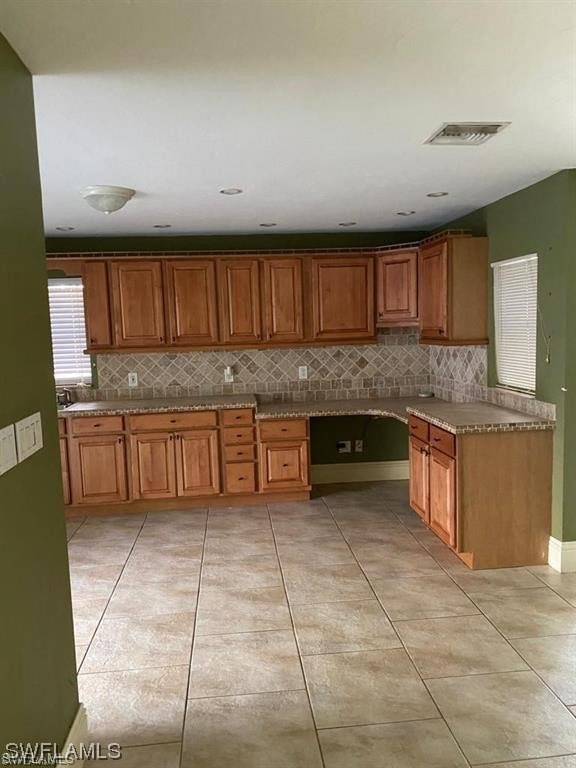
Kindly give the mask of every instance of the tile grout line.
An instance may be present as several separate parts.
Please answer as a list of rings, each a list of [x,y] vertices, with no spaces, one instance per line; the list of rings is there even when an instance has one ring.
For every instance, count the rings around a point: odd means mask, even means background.
[[[289,612],[293,636],[301,672],[304,684],[304,690],[306,694],[310,714],[319,754],[321,765],[326,768],[326,766],[319,736],[319,731],[314,712],[301,652],[298,640],[291,606],[286,585],[282,563],[279,556],[278,547],[272,517],[270,514],[270,505],[266,505],[271,528],[283,586],[285,597]]]
[[[196,631],[200,599],[200,593],[206,541],[210,511],[209,505],[206,509],[206,514],[202,544],[202,549],[198,574],[198,584],[196,592],[196,604],[194,614],[192,637],[188,662],[188,673],[184,701],[180,742],[180,751],[179,766],[182,768],[184,756],[184,742],[186,725],[188,710],[188,701],[190,689],[194,648],[197,636]]]

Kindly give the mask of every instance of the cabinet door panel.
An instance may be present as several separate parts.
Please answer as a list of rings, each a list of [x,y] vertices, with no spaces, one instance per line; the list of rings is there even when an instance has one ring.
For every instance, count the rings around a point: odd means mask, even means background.
[[[168,498],[176,496],[176,477],[174,439],[172,433],[144,433],[131,436],[131,454],[133,493],[134,497],[143,499]]]
[[[411,436],[409,443],[409,483],[410,505],[422,518],[425,522],[429,522],[429,450],[427,444]]]
[[[67,442],[66,438],[59,437],[60,456],[64,503],[65,505],[69,505],[71,500],[70,491],[70,479],[69,475],[68,452]]]
[[[429,245],[421,250],[419,275],[421,332],[422,338],[439,339],[446,338],[448,334],[448,256],[446,243]]]
[[[378,323],[395,323],[415,321],[418,316],[417,273],[417,250],[381,255],[378,260]]]
[[[125,442],[123,436],[107,435],[74,438],[70,440],[71,480],[72,500],[74,504],[113,502],[125,501],[127,497],[126,480]]]
[[[206,260],[176,260],[165,262],[166,290],[170,339],[171,343],[193,345],[209,345],[218,343],[216,281],[215,262]]]
[[[163,344],[165,340],[162,280],[162,262],[152,261],[133,262],[128,260],[124,262],[110,262],[110,271],[113,301],[113,312],[115,344],[119,346],[147,346]]]
[[[110,308],[108,282],[107,265],[105,261],[88,261],[83,264],[82,271],[82,277],[84,296],[86,331],[87,344],[89,348],[107,347],[112,345]]]
[[[302,263],[300,259],[268,259],[263,262],[264,278],[264,312],[266,323],[266,340],[282,342],[299,341],[303,339],[304,335]]]
[[[257,260],[247,259],[234,259],[219,261],[219,284],[221,301],[222,331],[222,340],[226,343],[244,342],[245,343],[256,342],[262,339],[260,313],[259,272],[259,265]]]
[[[288,442],[260,443],[260,454],[261,490],[267,490],[297,488],[302,488],[308,486],[308,445],[306,440],[295,442]]]
[[[210,430],[186,431],[176,435],[177,468],[177,491],[179,496],[197,496],[219,494],[220,486],[218,450],[218,429]]]
[[[351,259],[327,258],[313,259],[312,266],[313,296],[312,295],[313,311],[314,337],[318,339],[360,339],[373,337],[375,332],[374,303],[373,259],[369,257],[356,257]]]
[[[456,516],[455,459],[447,456],[435,449],[431,449],[430,456],[430,526],[439,537],[452,547],[456,546]]]

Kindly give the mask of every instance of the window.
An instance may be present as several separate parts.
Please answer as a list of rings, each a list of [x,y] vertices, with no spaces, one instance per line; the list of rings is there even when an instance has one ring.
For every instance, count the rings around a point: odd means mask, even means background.
[[[534,254],[523,257],[506,260],[492,264],[494,289],[495,347],[497,378],[498,385],[524,392],[534,394],[536,381],[537,294],[537,277],[538,257]]]
[[[86,345],[83,287],[81,278],[48,279],[49,304],[55,380],[57,385],[74,385],[80,383],[92,383],[90,356],[83,354]]]

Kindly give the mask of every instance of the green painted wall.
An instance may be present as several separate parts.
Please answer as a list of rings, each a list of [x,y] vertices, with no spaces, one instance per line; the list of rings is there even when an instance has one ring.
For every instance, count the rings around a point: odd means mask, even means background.
[[[536,398],[557,404],[557,423],[554,440],[553,497],[552,535],[561,540],[576,540],[576,478],[574,472],[576,457],[576,305],[576,170],[565,170],[441,228],[469,227],[482,235],[483,221],[489,240],[490,263],[532,253],[539,255],[538,286],[538,299],[542,323],[538,334]],[[496,375],[493,344],[489,346],[488,383],[493,387],[496,382]],[[494,337],[492,294],[490,290],[489,297],[490,339]],[[550,363],[547,363],[543,334],[551,337]]]
[[[424,231],[406,231],[405,232],[341,233],[322,233],[243,235],[148,236],[136,237],[71,237],[46,239],[46,252],[51,253],[82,252],[141,251],[139,252],[170,250],[198,251],[209,250],[252,250],[314,248],[367,247],[416,241],[426,236]]]
[[[45,448],[0,477],[0,597],[2,629],[0,636],[0,755],[6,742],[64,742],[78,705],[70,596],[49,329],[42,215],[31,76],[0,34],[0,266],[0,356],[5,366],[0,385],[0,426],[8,425],[36,411],[41,411]]]
[[[339,464],[361,462],[404,460],[408,458],[408,431],[406,425],[394,419],[389,418],[377,419],[366,416],[344,416],[340,417],[330,417],[312,418],[310,423],[311,443],[311,464]],[[352,451],[356,439],[364,439],[364,449],[362,453],[339,454],[335,448],[338,440],[352,440]]]

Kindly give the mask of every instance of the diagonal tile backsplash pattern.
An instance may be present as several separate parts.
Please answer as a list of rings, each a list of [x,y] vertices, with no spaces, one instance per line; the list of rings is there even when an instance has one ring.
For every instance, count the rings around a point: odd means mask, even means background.
[[[377,344],[323,347],[296,347],[280,349],[140,354],[99,355],[97,360],[99,387],[77,389],[75,399],[92,400],[256,393],[263,402],[355,399],[359,398],[411,396],[428,390],[443,399],[461,402],[483,400],[545,418],[555,419],[554,406],[522,395],[487,386],[487,348],[483,346],[440,346],[419,344],[418,331],[413,328],[393,328],[382,331]],[[231,384],[223,384],[224,367],[230,365],[234,371],[235,381]],[[139,387],[127,388],[127,379],[130,372],[137,372]],[[299,380],[299,366],[307,366],[308,380]]]

